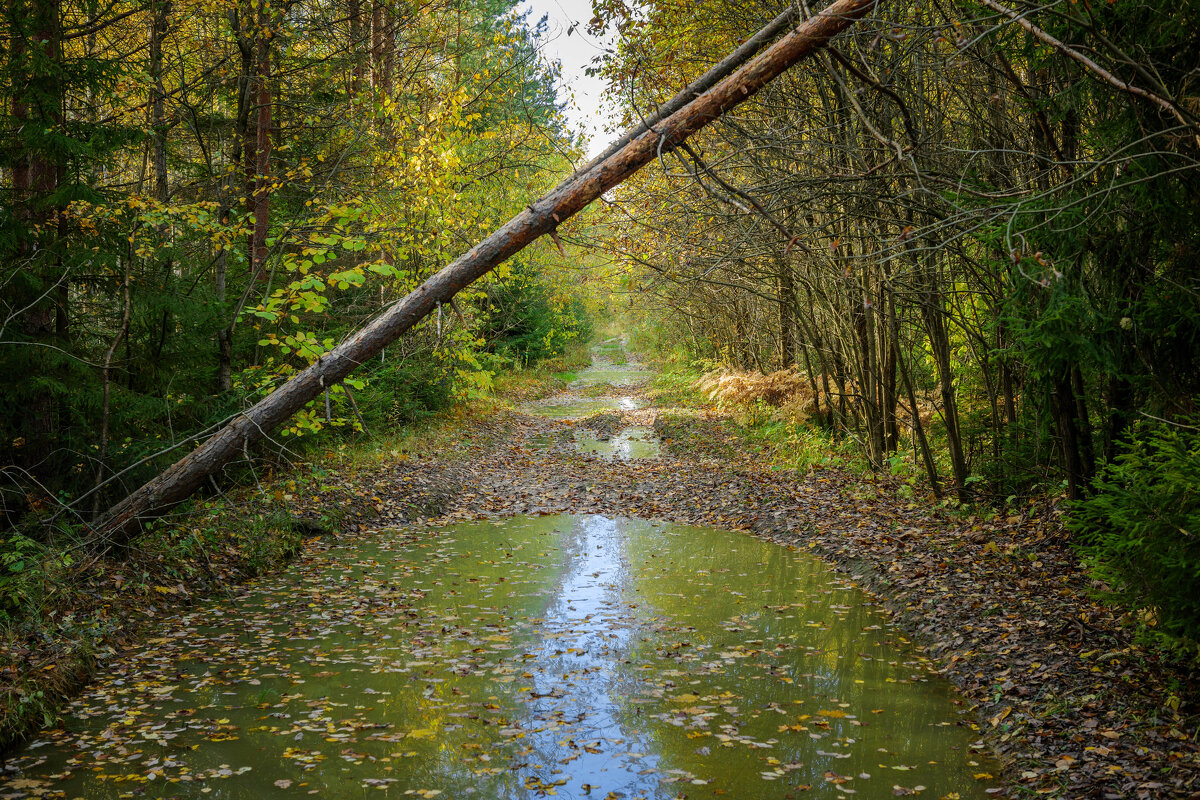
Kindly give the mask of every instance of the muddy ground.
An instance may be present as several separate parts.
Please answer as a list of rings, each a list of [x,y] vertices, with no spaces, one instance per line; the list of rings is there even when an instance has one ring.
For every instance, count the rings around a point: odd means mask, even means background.
[[[981,733],[1005,764],[1006,796],[1044,795],[1075,798],[1200,798],[1200,769],[1195,678],[1134,641],[1128,619],[1092,598],[1093,582],[1080,567],[1051,507],[1033,506],[1006,519],[950,518],[925,500],[901,500],[896,482],[829,469],[803,473],[772,469],[748,452],[724,417],[712,409],[662,409],[646,386],[624,381],[618,386],[588,386],[540,401],[542,406],[611,397],[614,407],[574,420],[539,416],[537,405],[463,419],[457,446],[444,452],[391,453],[370,467],[347,472],[321,492],[288,500],[298,520],[324,518],[333,505],[339,509],[337,532],[314,525],[306,546],[394,525],[435,527],[458,520],[523,513],[587,513],[663,519],[743,531],[817,554],[876,594],[956,685],[977,716]],[[579,450],[577,441],[605,442],[631,426],[652,430],[658,441],[658,457],[632,459]],[[113,587],[96,586],[97,604],[118,595],[123,568],[101,570]],[[212,592],[180,584],[180,597],[161,596],[162,611]],[[128,625],[124,641],[153,625],[153,615],[141,608],[143,620]],[[34,652],[23,657],[39,670],[53,664],[52,656]],[[213,587],[225,580],[216,572]]]
[[[518,411],[489,421],[488,443],[453,464],[432,460],[394,464],[373,478],[382,513],[361,528],[412,523],[434,527],[448,521],[523,513],[585,513],[654,518],[740,530],[816,553],[878,596],[961,691],[978,716],[981,733],[1005,764],[1008,796],[1044,795],[1077,798],[1133,798],[1200,797],[1200,749],[1197,738],[1194,678],[1135,642],[1127,618],[1091,598],[1094,586],[1070,548],[1052,508],[1032,506],[1022,514],[991,520],[949,518],[926,502],[901,500],[894,481],[857,477],[832,469],[803,474],[766,468],[745,453],[721,415],[711,410],[663,411],[642,386],[620,386],[613,393],[636,398],[637,410],[610,410],[582,419],[550,419]],[[628,426],[652,427],[661,442],[659,457],[627,460],[578,451],[576,438],[603,439]]]

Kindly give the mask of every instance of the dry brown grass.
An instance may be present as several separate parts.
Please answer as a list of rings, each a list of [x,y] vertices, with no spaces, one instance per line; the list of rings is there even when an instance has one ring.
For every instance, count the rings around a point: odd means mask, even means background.
[[[775,414],[790,421],[801,422],[808,418],[816,409],[815,400],[808,377],[793,367],[766,374],[755,371],[746,372],[722,368],[705,374],[695,382],[694,388],[706,394],[709,399],[727,405],[748,406],[760,404],[776,409]]]
[[[766,374],[755,371],[742,371],[722,367],[703,375],[692,384],[693,388],[705,394],[709,400],[731,407],[749,408],[759,405],[772,409],[770,416],[779,421],[802,423],[825,408],[812,393],[812,384],[807,375],[793,367]],[[938,417],[934,404],[918,400],[918,410],[923,428],[928,432]],[[909,437],[913,436],[913,422],[906,403],[900,402],[897,408],[897,422],[903,434]],[[851,380],[843,384],[851,408],[857,403],[858,385]],[[820,386],[824,376],[817,376],[817,382]]]

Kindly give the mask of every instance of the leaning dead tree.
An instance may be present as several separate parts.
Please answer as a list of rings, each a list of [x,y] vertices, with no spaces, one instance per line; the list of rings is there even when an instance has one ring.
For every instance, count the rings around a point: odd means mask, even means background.
[[[791,11],[783,13],[762,31],[664,106],[661,111],[508,222],[267,397],[237,417],[193,451],[111,508],[94,532],[103,548],[127,542],[144,522],[162,514],[194,493],[220,468],[241,456],[249,445],[264,438],[328,387],[337,384],[443,303],[543,235],[554,233],[556,227],[612,188],[766,86],[788,68],[815,51],[870,10],[877,0],[838,0],[766,48],[767,43],[793,22]]]

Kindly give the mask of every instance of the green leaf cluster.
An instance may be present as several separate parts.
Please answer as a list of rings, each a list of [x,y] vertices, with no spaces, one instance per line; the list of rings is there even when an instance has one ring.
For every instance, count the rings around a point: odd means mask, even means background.
[[[1133,427],[1127,449],[1107,466],[1096,479],[1094,495],[1074,505],[1070,524],[1097,576],[1109,584],[1112,596],[1140,612],[1151,630],[1188,641],[1194,649],[1200,642],[1200,515],[1200,428],[1146,421]]]

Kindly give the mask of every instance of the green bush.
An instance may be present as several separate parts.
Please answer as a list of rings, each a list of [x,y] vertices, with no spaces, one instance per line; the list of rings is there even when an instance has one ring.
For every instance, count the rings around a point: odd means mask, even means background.
[[[0,538],[0,621],[17,611],[40,596],[44,590],[44,576],[42,561],[46,554],[45,547],[18,532],[13,531]]]
[[[526,367],[562,354],[571,341],[591,339],[590,321],[579,298],[558,297],[542,280],[534,268],[518,262],[509,276],[485,287],[486,296],[482,304],[478,333],[483,340],[487,351],[509,358],[519,366]]]
[[[424,419],[451,405],[456,399],[456,371],[433,353],[422,353],[405,359],[391,360],[369,372],[369,378],[365,389],[358,400],[359,407],[370,425],[377,429],[407,425]]]
[[[1200,639],[1200,429],[1155,423],[1135,426],[1126,450],[1100,473],[1092,497],[1074,504],[1069,524],[1096,576],[1110,585],[1114,598],[1136,610],[1152,612],[1144,617],[1152,624],[1152,630],[1193,645]]]

